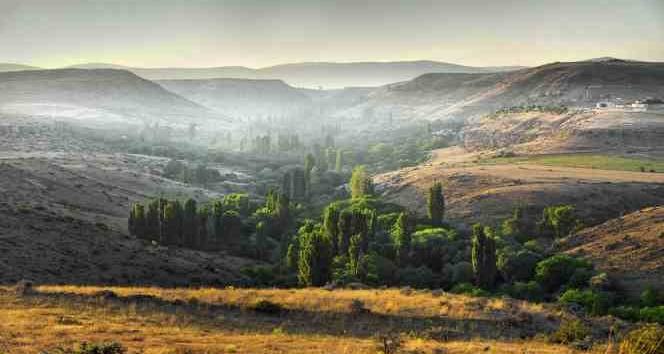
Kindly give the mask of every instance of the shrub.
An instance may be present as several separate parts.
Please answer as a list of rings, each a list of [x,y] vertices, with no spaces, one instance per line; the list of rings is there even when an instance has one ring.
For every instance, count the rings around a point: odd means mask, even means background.
[[[425,266],[421,266],[417,268],[409,266],[405,268],[400,269],[396,272],[398,281],[402,285],[407,285],[416,288],[423,288],[432,286],[434,275],[432,271]]]
[[[76,349],[65,351],[63,353],[72,354],[122,354],[126,353],[126,349],[120,344],[116,342],[112,342],[108,343],[92,343],[94,344],[87,343],[83,343]]]
[[[642,321],[663,324],[664,326],[664,306],[658,306],[656,307],[648,307],[642,308],[639,312],[639,319]]]
[[[569,289],[560,296],[558,300],[561,303],[566,305],[575,304],[582,305],[586,312],[592,315],[602,315],[606,314],[610,305],[610,298],[606,293],[593,291],[588,289],[587,290]]]
[[[286,309],[280,304],[274,303],[265,299],[261,299],[248,306],[249,309],[257,312],[274,315],[280,313]]]
[[[610,308],[608,312],[612,315],[621,319],[634,322],[639,321],[640,316],[639,309],[634,307],[628,306],[619,306]]]
[[[620,354],[660,354],[664,353],[664,327],[657,325],[649,325],[630,332],[626,336],[621,343],[620,348]]]
[[[497,264],[498,269],[504,278],[509,281],[527,281],[532,279],[535,273],[535,269],[537,265],[542,259],[542,257],[531,251],[523,249],[516,252],[511,252],[507,250],[502,250],[499,254]]]
[[[591,265],[588,261],[571,257],[566,255],[555,255],[538,263],[535,272],[535,278],[543,287],[547,291],[552,292],[569,282],[575,274],[578,268],[583,268],[592,269]]]
[[[551,335],[551,339],[555,342],[563,344],[569,344],[573,342],[582,340],[586,338],[590,333],[590,329],[586,326],[579,320],[572,320],[570,321],[563,321],[557,331]]]
[[[647,307],[651,307],[659,305],[661,301],[661,297],[659,293],[656,289],[650,287],[641,293],[640,297],[640,301],[642,306]]]
[[[530,282],[517,282],[503,286],[502,290],[510,296],[516,299],[518,299],[539,302],[544,300],[545,293],[541,286],[536,282],[532,281]]]
[[[450,292],[457,294],[461,294],[473,296],[478,297],[485,297],[490,295],[490,293],[473,285],[469,283],[461,283],[453,287]]]

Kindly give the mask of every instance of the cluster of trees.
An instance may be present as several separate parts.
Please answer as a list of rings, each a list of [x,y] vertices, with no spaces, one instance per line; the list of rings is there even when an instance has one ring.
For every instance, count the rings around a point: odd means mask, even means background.
[[[204,163],[200,163],[193,169],[189,168],[186,164],[174,159],[171,159],[164,168],[164,176],[171,179],[177,180],[184,183],[206,186],[210,183],[214,183],[223,180],[218,170],[208,168]]]
[[[249,205],[248,195],[240,194],[231,194],[220,200],[215,201],[208,205],[198,205],[194,199],[188,199],[183,203],[177,200],[158,199],[144,203],[133,203],[128,220],[128,227],[130,234],[139,238],[163,244],[210,251],[231,248],[240,242],[242,222],[242,216],[248,211]]]
[[[565,106],[533,105],[524,106],[523,105],[519,106],[515,106],[505,107],[499,109],[490,115],[488,117],[497,117],[501,115],[518,113],[539,112],[544,112],[558,114],[562,114],[567,113],[569,109]]]

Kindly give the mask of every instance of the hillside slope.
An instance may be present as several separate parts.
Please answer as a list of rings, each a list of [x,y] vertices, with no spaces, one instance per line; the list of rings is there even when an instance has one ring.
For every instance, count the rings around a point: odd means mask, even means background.
[[[166,89],[201,105],[229,116],[241,118],[249,116],[280,116],[311,108],[311,99],[297,89],[279,80],[218,79],[207,79],[205,80],[162,80],[157,82]]]
[[[341,116],[361,117],[367,109],[382,111],[385,116],[391,111],[395,118],[408,119],[422,119],[475,118],[493,111],[501,107],[523,105],[561,105],[591,107],[599,100],[620,98],[625,102],[636,99],[651,97],[659,98],[664,97],[664,63],[651,63],[616,60],[605,60],[547,64],[539,67],[504,73],[484,74],[427,74],[406,82],[386,86],[376,91],[369,101],[337,114]]]
[[[636,298],[648,285],[664,292],[664,226],[664,206],[643,209],[609,221],[597,226],[585,229],[564,239],[561,245],[567,253],[581,255],[591,260],[601,271],[605,271],[616,279],[621,287],[629,294]]]
[[[222,123],[227,120],[220,115],[164,89],[160,86],[126,71],[110,69],[85,70],[79,69],[59,69],[57,70],[40,70],[0,73],[0,112],[4,113],[90,121],[97,121],[101,123],[118,122],[141,124],[145,121],[162,120],[173,123],[188,124],[188,121],[198,121],[206,119],[215,119]]]

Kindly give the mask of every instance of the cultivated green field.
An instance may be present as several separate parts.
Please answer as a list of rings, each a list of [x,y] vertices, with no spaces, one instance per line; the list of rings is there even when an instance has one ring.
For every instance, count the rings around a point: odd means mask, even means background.
[[[594,169],[645,172],[656,172],[660,173],[664,172],[664,159],[659,159],[639,158],[625,157],[613,155],[591,154],[560,154],[558,155],[545,155],[533,156],[501,157],[484,160],[480,163],[489,164],[521,163],[580,168],[589,168]]]

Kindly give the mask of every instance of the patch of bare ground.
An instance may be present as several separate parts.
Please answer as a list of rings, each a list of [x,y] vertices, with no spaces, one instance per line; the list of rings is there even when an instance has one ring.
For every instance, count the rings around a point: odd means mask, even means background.
[[[565,252],[584,256],[591,260],[599,270],[604,271],[613,276],[627,293],[635,297],[639,295],[648,285],[664,291],[664,207],[660,206],[640,210],[618,218],[610,220],[600,225],[582,230],[562,240],[559,244]]]
[[[446,201],[446,216],[450,221],[466,225],[475,222],[494,223],[509,216],[514,208],[520,206],[538,212],[548,205],[571,204],[576,206],[587,224],[595,224],[620,215],[649,206],[661,204],[664,199],[664,174],[545,166],[521,164],[478,165],[470,164],[461,167],[441,166],[436,156],[444,156],[445,152],[438,152],[433,161],[427,164],[379,175],[374,179],[382,189],[387,200],[400,204],[421,214],[425,213],[427,189],[437,180],[443,184]]]
[[[20,297],[0,290],[0,346],[11,349],[11,353],[30,353],[59,346],[70,346],[79,341],[120,341],[133,353],[377,353],[380,334],[400,335],[403,341],[402,352],[425,353],[553,353],[570,354],[578,352],[571,348],[547,343],[544,336],[557,328],[562,318],[573,316],[553,307],[503,299],[482,299],[429,291],[372,290],[276,289],[184,289],[101,287],[44,286],[29,295]],[[622,324],[598,319],[582,319],[593,331],[593,353],[603,353],[609,326]],[[278,313],[268,313],[252,310],[251,304],[261,298],[282,308]],[[362,303],[363,311],[352,311],[351,303]]]
[[[194,284],[221,285],[242,283],[246,280],[239,270],[244,266],[255,264],[251,261],[230,256],[222,252],[210,253],[155,245],[112,230],[102,223],[95,223],[63,216],[38,206],[14,206],[4,202],[0,204],[0,259],[0,284],[10,284],[26,278],[39,284],[94,284],[183,286]]]

